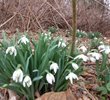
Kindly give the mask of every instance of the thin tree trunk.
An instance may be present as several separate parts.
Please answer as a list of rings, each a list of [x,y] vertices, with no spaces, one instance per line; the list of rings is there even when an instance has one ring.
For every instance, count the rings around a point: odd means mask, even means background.
[[[72,0],[72,12],[73,10],[72,14],[73,12],[72,23],[72,28],[73,26],[72,35],[72,40],[71,53],[71,57],[73,55],[75,47],[75,40],[77,28],[77,11],[76,7],[77,3],[77,0]]]

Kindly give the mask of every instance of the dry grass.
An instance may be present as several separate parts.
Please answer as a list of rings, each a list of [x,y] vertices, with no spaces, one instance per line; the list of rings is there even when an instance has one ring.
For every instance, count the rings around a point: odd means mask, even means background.
[[[22,31],[28,30],[29,31],[36,31],[39,29],[43,30],[49,27],[50,26],[55,26],[56,28],[71,29],[71,18],[72,14],[71,7],[71,0],[11,0],[11,3],[10,0],[0,0],[0,28],[3,29],[8,29],[14,32],[16,28],[18,28]],[[107,13],[105,13],[104,7],[99,4],[95,3],[89,3],[85,0],[78,0],[78,28],[87,31],[98,31],[102,32],[109,31],[109,25],[110,27],[109,19],[106,17],[104,16],[108,16]],[[102,28],[103,26],[103,30]],[[107,19],[104,19],[105,18]]]

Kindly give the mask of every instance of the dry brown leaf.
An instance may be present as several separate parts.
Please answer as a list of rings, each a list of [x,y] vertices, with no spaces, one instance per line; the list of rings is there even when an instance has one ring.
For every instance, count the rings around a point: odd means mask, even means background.
[[[82,98],[78,98],[78,100],[84,100]]]
[[[66,90],[68,91],[62,92],[52,92],[46,93],[39,98],[35,99],[38,100],[77,100],[76,97],[75,97],[70,89]]]
[[[87,96],[83,95],[82,99],[83,97],[83,100],[90,100]]]
[[[17,94],[11,90],[8,90],[9,96],[9,100],[18,100],[18,98],[19,98]]]
[[[84,72],[82,76],[90,77],[94,77],[96,76],[92,73],[93,74],[86,72]]]
[[[85,85],[87,89],[89,89],[96,90],[98,86],[98,84],[87,84]]]

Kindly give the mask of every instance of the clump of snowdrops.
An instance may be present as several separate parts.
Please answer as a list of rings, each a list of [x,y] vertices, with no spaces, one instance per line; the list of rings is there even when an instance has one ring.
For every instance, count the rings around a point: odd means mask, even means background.
[[[63,91],[67,89],[68,85],[68,83],[73,84],[75,80],[79,80],[78,76],[81,72],[82,71],[82,67],[81,66],[82,62],[79,63],[78,61],[76,62],[74,58],[69,56],[68,43],[67,43],[60,37],[55,37],[57,38],[52,37],[50,32],[46,33],[41,33],[38,40],[33,39],[35,38],[30,39],[30,37],[26,34],[27,35],[22,35],[17,38],[14,36],[10,39],[9,40],[4,32],[3,37],[3,39],[0,46],[0,87],[10,89],[16,92],[20,97],[24,96],[27,100],[34,100],[35,96],[35,94],[42,94],[46,92],[53,91]]]
[[[90,38],[90,41],[85,44],[82,41],[82,44],[78,45],[78,48],[77,46],[76,50],[78,53],[76,57],[74,58],[76,61],[76,62],[81,59],[85,62],[91,62],[95,65],[96,69],[97,80],[99,87],[96,89],[102,93],[100,94],[105,96],[102,97],[105,99],[107,99],[105,95],[108,94],[110,93],[110,45],[105,43],[104,42],[102,38],[98,36],[100,35],[100,33],[92,34],[91,32],[90,36],[88,32],[89,37],[87,38]]]
[[[67,42],[66,42],[60,37],[56,37],[56,38],[51,36],[51,32],[46,32],[48,33],[41,33],[39,36],[38,40],[33,39],[35,38],[30,39],[30,38],[27,34],[23,35],[18,35],[17,39],[14,35],[11,39],[8,39],[5,33],[3,35],[3,39],[0,46],[0,87],[10,89],[16,92],[20,97],[24,97],[28,100],[34,100],[35,98],[35,94],[41,94],[41,95],[46,92],[53,91],[57,92],[66,90],[68,86],[68,83],[73,84],[75,79],[76,80],[80,80],[78,76],[81,74],[83,67],[83,61],[84,63],[88,62],[96,63],[96,67],[97,77],[100,84],[99,90],[104,94],[105,94],[109,93],[110,89],[109,90],[110,84],[110,76],[109,59],[108,61],[110,51],[110,47],[109,45],[105,45],[103,41],[102,43],[100,39],[96,37],[92,39],[91,40],[88,48],[86,44],[80,44],[77,48],[77,43],[74,53],[74,57],[71,57],[69,54],[70,49]],[[95,41],[98,41],[96,45],[93,45],[97,42]],[[86,34],[85,32],[82,33]]]

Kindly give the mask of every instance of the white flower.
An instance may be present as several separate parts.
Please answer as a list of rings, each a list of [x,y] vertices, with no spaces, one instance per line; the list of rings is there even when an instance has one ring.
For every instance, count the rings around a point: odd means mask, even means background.
[[[82,46],[77,49],[81,50],[83,53],[87,52],[87,48],[84,46]]]
[[[23,86],[26,87],[26,86],[29,87],[32,85],[32,82],[30,77],[29,76],[25,76],[25,77],[23,81]]]
[[[96,40],[99,38],[95,37],[93,38]]]
[[[61,41],[59,41],[58,46],[58,47],[62,47],[62,48],[66,47],[66,46],[65,42]]]
[[[49,84],[53,84],[51,83],[55,82],[55,77],[52,75],[54,74],[48,73],[47,72],[46,79]]]
[[[108,54],[110,53],[110,46],[105,46],[105,53]]]
[[[104,44],[103,40],[102,42],[101,40],[100,44]]]
[[[95,58],[90,56],[89,59],[91,62],[95,63],[96,61],[96,59]]]
[[[29,43],[28,37],[27,39],[25,35],[24,35],[20,38],[22,39],[19,39],[18,43],[20,43],[20,42],[25,44],[28,43]]]
[[[75,74],[71,72],[65,77],[67,81],[69,79],[71,84],[73,84],[73,79],[77,79],[78,81],[78,76]]]
[[[110,53],[110,46],[106,45],[100,45],[98,48],[99,51],[102,52],[104,51],[107,55],[108,54]]]
[[[79,28],[78,30],[77,28],[77,32],[80,32]]]
[[[22,82],[23,78],[23,73],[21,69],[16,69],[18,70],[15,70],[12,76],[12,79],[16,82]]]
[[[97,60],[101,59],[102,57],[103,56],[99,53],[95,52],[91,52],[87,54],[88,56],[93,57]]]
[[[105,45],[100,45],[98,48],[99,51],[102,52],[105,50]]]
[[[76,70],[80,67],[75,63],[72,63],[72,67]]]
[[[13,53],[15,57],[17,55],[17,51],[15,47],[16,46],[11,46],[6,49],[6,54],[7,54],[13,55]]]
[[[88,57],[83,54],[81,54],[77,56],[73,59],[76,60],[77,59],[81,59],[85,62],[87,62],[88,58]]]
[[[55,74],[59,68],[58,64],[56,63],[52,63],[50,66],[50,70],[53,70],[54,72]]]
[[[43,34],[42,32],[42,36],[45,36],[45,39],[47,39],[51,40],[51,32],[46,33],[45,31]]]

